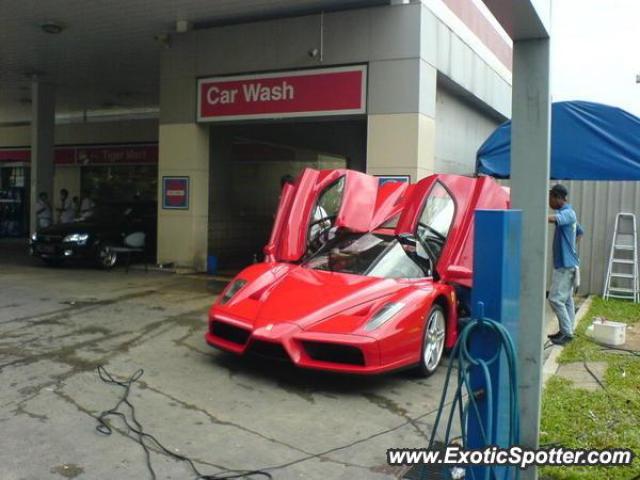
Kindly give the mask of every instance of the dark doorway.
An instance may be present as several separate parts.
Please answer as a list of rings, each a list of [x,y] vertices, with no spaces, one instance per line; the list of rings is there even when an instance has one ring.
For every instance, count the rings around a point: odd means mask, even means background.
[[[209,254],[217,257],[219,267],[225,269],[239,268],[262,258],[262,249],[269,236],[280,193],[280,180],[283,175],[297,176],[306,167],[318,169],[349,168],[364,171],[366,167],[366,120],[352,121],[290,122],[276,122],[256,124],[213,126],[211,130],[211,154],[209,200]]]

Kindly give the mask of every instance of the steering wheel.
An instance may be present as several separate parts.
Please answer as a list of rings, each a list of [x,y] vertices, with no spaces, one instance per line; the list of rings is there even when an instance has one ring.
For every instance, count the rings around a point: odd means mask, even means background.
[[[424,223],[420,222],[419,221],[418,225],[424,228],[434,235],[435,235],[436,239],[441,243],[443,243],[446,241],[446,237],[436,230],[430,226]]]
[[[327,216],[310,222],[308,229],[308,234],[307,249],[317,250],[324,244],[329,240],[328,235],[330,231],[333,226],[333,221],[337,218],[336,214],[331,216]],[[311,236],[311,232],[314,226],[322,224],[326,222],[327,226],[323,228],[321,226],[318,231],[312,239]]]

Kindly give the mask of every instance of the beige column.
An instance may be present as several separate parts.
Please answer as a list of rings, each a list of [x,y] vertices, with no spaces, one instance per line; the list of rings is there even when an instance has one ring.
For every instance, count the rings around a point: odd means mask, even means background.
[[[31,147],[30,216],[30,231],[35,232],[37,227],[36,204],[39,195],[42,191],[48,194],[49,200],[53,205],[55,194],[53,187],[54,152],[55,106],[55,87],[51,84],[34,81],[32,85]]]
[[[435,126],[434,120],[429,116],[417,113],[403,113],[401,114],[377,114],[368,116],[367,157],[367,173],[375,175],[410,175],[412,183],[434,173],[434,160]]]
[[[196,271],[205,271],[207,262],[209,178],[209,127],[191,123],[183,124],[165,124],[159,126],[158,233],[158,247],[157,251],[158,263],[172,263],[178,268],[192,269]],[[189,206],[187,210],[163,209],[162,180],[166,176],[189,176],[190,191]]]
[[[371,62],[369,67],[367,153],[367,173],[377,175],[409,175],[414,182],[434,173],[435,165],[435,102],[437,83],[437,70],[423,59],[418,56],[414,58]]]

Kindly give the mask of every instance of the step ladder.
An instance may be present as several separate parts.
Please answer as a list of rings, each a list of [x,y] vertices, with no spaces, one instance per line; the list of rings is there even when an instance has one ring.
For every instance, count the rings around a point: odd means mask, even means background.
[[[631,300],[637,303],[640,302],[640,288],[638,272],[638,249],[636,219],[634,214],[621,212],[616,215],[615,223],[603,294],[605,300],[611,297]]]

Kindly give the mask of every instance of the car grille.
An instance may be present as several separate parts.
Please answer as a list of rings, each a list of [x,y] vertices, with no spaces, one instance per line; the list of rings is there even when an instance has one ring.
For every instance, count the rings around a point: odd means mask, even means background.
[[[306,352],[313,360],[335,363],[354,365],[364,366],[365,364],[363,352],[357,347],[347,345],[310,341],[303,341],[303,345]]]
[[[37,236],[37,240],[41,242],[48,243],[58,243],[62,241],[63,237],[62,235],[54,235],[38,234]]]
[[[253,341],[249,347],[249,353],[273,359],[286,361],[290,361],[290,357],[287,352],[281,344],[257,340]]]
[[[249,331],[224,322],[215,321],[210,324],[210,333],[213,335],[236,344],[245,345],[250,335]]]

